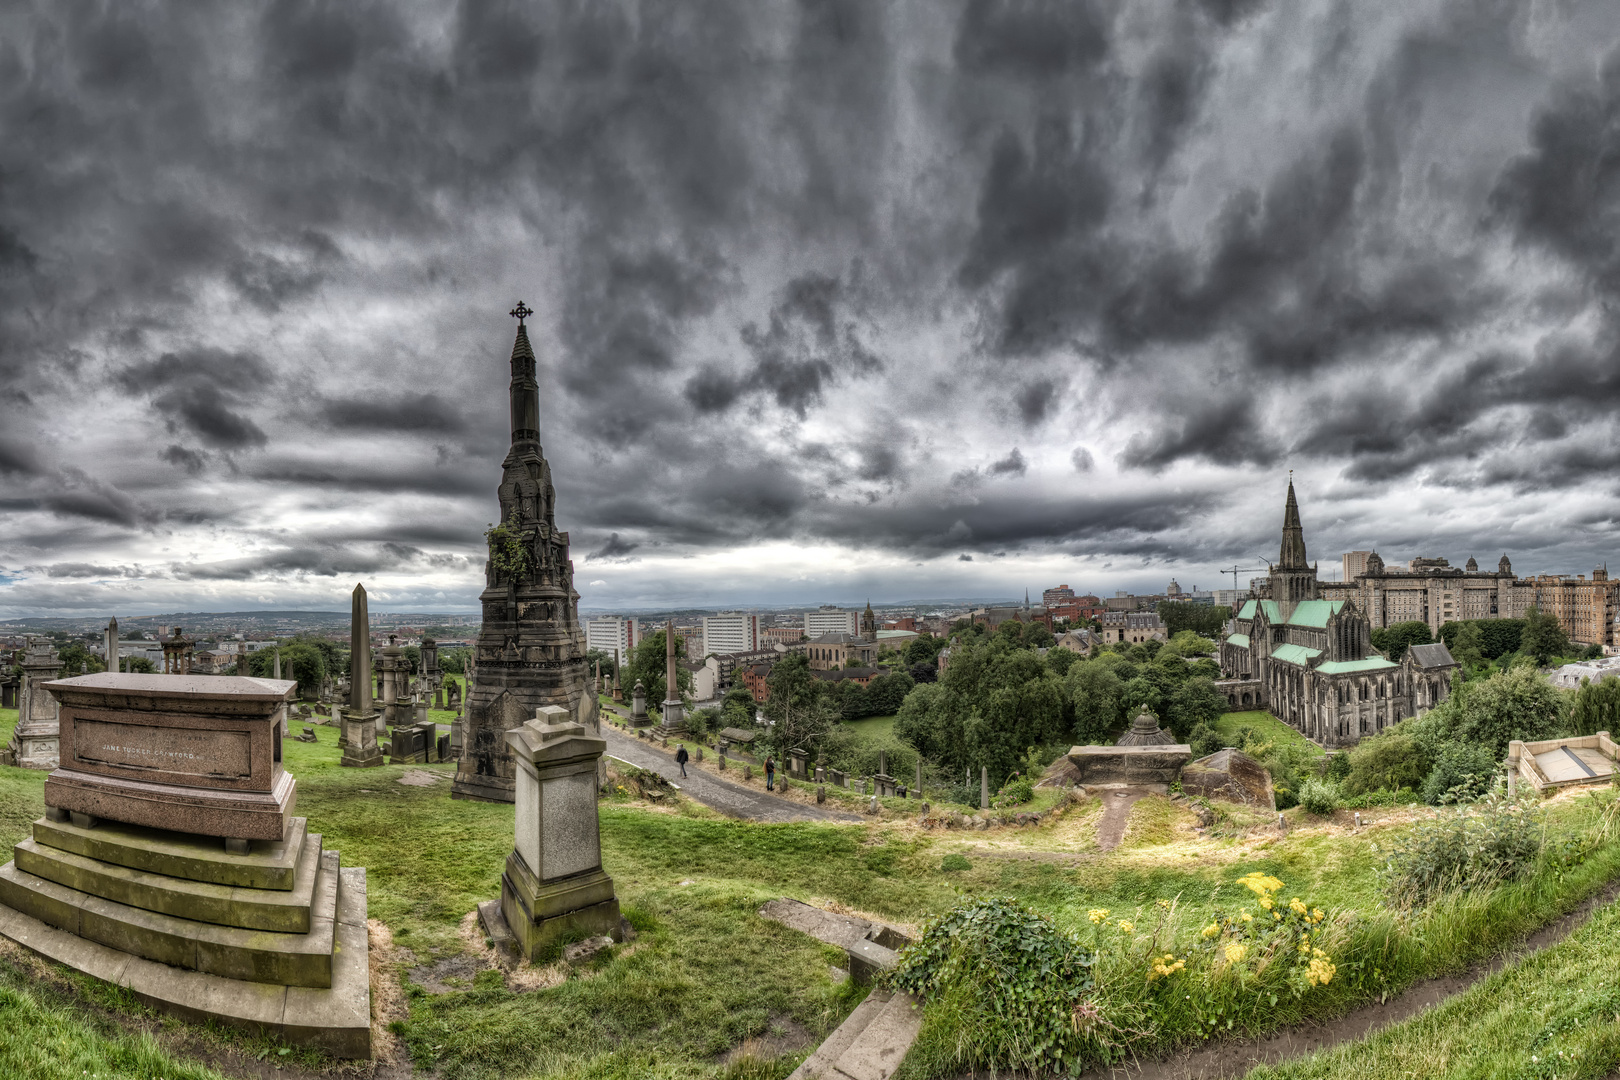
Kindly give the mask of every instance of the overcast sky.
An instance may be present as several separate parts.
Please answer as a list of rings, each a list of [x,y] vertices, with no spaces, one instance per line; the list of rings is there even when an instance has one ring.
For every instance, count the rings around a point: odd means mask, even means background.
[[[0,11],[0,615],[342,607],[357,580],[381,609],[468,610],[482,587],[482,531],[495,517],[515,301],[526,299],[540,368],[542,434],[585,608],[1018,594],[1063,582],[1083,591],[1221,585],[1216,568],[1276,557],[1288,469],[1295,470],[1309,552],[1327,568],[1346,549],[1512,562],[1517,572],[1588,572],[1616,551],[1620,449],[1620,7],[1611,0],[1512,2],[737,0],[733,2],[80,4],[41,0]]]

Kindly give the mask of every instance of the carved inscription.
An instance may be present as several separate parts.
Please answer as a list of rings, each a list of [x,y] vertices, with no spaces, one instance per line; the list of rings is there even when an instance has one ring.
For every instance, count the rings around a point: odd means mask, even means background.
[[[181,776],[239,779],[251,776],[250,743],[247,732],[197,730],[78,719],[74,725],[74,746],[77,759],[87,764],[160,772]]]

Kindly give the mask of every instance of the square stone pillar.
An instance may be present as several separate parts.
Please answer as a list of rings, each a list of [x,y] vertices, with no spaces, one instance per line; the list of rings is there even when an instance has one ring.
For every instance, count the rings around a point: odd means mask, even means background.
[[[502,877],[501,912],[527,958],[545,957],[569,941],[601,934],[620,936],[620,913],[612,881],[601,866],[597,793],[599,763],[607,745],[560,706],[537,708],[535,718],[504,734],[517,766],[515,794],[515,844]]]

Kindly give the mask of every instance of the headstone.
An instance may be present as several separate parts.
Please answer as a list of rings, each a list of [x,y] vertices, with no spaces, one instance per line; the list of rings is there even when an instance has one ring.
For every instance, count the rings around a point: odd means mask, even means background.
[[[29,769],[50,770],[58,767],[60,756],[59,708],[57,700],[42,688],[60,674],[61,662],[54,648],[44,638],[29,638],[21,664],[23,670],[18,722],[8,746],[12,764]]]
[[[701,745],[696,748],[695,754],[696,760],[701,763],[704,759],[704,750]]]
[[[814,780],[817,784],[824,784],[826,781],[826,771],[824,765],[819,764],[815,767]]]
[[[444,710],[446,706],[445,693],[444,688],[441,686],[435,689],[434,696],[434,703],[433,708],[440,711]]]
[[[436,742],[435,760],[441,763],[449,762],[455,760],[451,748],[451,735],[447,733],[438,735]]]
[[[826,789],[824,784],[818,784],[816,794],[816,800],[818,804],[824,804],[826,800]]]
[[[989,809],[989,792],[987,767],[981,767],[981,778],[980,809],[985,810]]]
[[[749,764],[745,764],[744,769],[744,781],[751,781],[753,777],[751,765]]]
[[[379,716],[373,709],[368,599],[363,584],[357,584],[351,594],[350,674],[348,708],[340,713],[340,744],[343,750],[339,764],[345,767],[375,767],[383,764],[383,755],[378,743]]]
[[[922,761],[920,753],[916,765],[915,783],[914,788],[917,798],[921,798],[922,788]]]
[[[798,749],[793,749],[788,752],[788,771],[790,775],[801,780],[808,779],[807,765],[808,756],[805,751]]]
[[[647,714],[645,689],[642,681],[638,679],[633,688],[633,700],[631,721],[633,725],[638,726],[644,725],[650,722]]]
[[[506,733],[505,739],[518,766],[515,800],[515,844],[502,876],[501,911],[526,958],[532,959],[562,939],[620,932],[620,912],[611,878],[602,870],[597,804],[597,766],[607,745],[559,706],[537,708],[534,719]]]

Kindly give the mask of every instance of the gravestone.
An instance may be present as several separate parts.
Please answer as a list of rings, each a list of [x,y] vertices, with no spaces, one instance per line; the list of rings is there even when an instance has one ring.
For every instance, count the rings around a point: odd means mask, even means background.
[[[515,842],[502,876],[500,911],[526,957],[532,960],[566,939],[605,934],[621,937],[619,907],[611,878],[602,870],[596,797],[598,764],[607,744],[560,706],[537,708],[535,718],[506,733],[505,739],[518,765],[514,818]]]
[[[818,764],[815,768],[814,781],[817,785],[826,783],[826,771],[823,765]]]
[[[647,714],[645,689],[642,681],[638,679],[633,688],[633,700],[631,722],[633,726],[643,726],[650,723],[650,719]]]
[[[385,761],[378,741],[379,716],[373,711],[372,682],[367,674],[371,668],[368,598],[363,585],[357,584],[351,594],[351,672],[347,710],[333,710],[340,718],[340,766],[365,768],[381,766]]]
[[[980,809],[985,810],[989,809],[989,791],[987,767],[981,767],[981,778]]]
[[[8,746],[8,754],[12,764],[25,768],[43,770],[55,769],[60,761],[58,701],[41,687],[56,679],[61,669],[61,663],[55,650],[47,640],[40,638],[29,638],[21,664],[23,672],[19,719]]]
[[[370,1011],[365,871],[347,868],[291,813],[296,783],[281,765],[280,723],[295,683],[256,678],[102,673],[41,684],[61,705],[61,766],[45,780],[43,816],[0,872],[0,934],[47,958],[127,989],[145,1004],[193,1020],[213,1020],[345,1057],[370,1057]]]
[[[797,749],[793,749],[788,752],[788,771],[791,776],[802,781],[808,779],[807,761],[809,757],[805,751]]]

